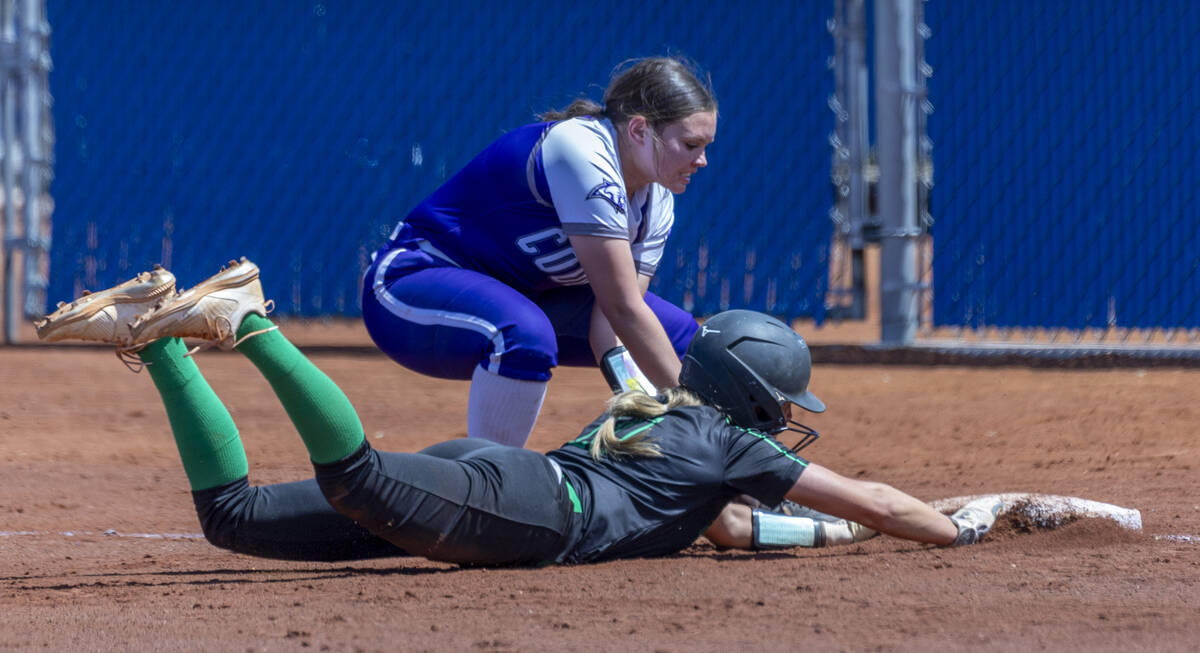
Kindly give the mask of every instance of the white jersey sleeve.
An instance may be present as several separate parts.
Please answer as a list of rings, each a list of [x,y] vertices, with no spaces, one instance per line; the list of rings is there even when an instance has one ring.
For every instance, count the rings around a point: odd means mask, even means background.
[[[673,226],[674,214],[674,196],[669,190],[657,184],[651,184],[649,205],[644,212],[645,227],[642,237],[631,243],[631,249],[639,273],[648,276],[653,276],[660,262],[666,242]]]
[[[610,121],[587,118],[573,118],[554,125],[541,143],[541,155],[552,202],[565,234],[617,238],[629,241],[639,274],[652,275],[657,267],[673,221],[673,195],[658,184],[650,184],[630,198],[627,193],[621,172],[615,131]]]

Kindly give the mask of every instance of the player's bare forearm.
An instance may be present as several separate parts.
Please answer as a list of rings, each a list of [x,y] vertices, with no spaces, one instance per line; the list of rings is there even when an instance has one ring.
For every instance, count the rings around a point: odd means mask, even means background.
[[[670,340],[654,312],[645,302],[644,293],[650,279],[638,273],[631,254],[628,241],[618,239],[581,236],[570,236],[571,243],[589,280],[596,302],[615,335],[626,348],[642,371],[656,387],[664,388],[677,386],[681,364]]]
[[[593,305],[589,331],[589,343],[597,363],[601,363],[605,353],[622,344],[620,340],[616,335],[600,307]]]
[[[789,499],[822,512],[853,521],[878,531],[901,538],[942,545],[950,544],[957,537],[958,529],[950,519],[919,500],[887,485],[847,478],[817,464],[810,464],[786,495]]]

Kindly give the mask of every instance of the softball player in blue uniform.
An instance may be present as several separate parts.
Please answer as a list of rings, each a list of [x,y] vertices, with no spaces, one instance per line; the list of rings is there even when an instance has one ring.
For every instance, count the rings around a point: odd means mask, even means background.
[[[369,445],[355,411],[339,388],[295,348],[267,318],[257,267],[242,258],[186,292],[176,292],[172,275],[161,268],[61,307],[36,326],[43,340],[86,339],[108,342],[144,362],[163,400],[206,537],[217,546],[257,556],[309,560],[336,560],[407,554],[467,565],[574,563],[674,553],[691,544],[736,495],[747,494],[768,505],[787,499],[895,536],[944,545],[972,543],[990,528],[1000,505],[992,501],[973,502],[949,517],[889,486],[846,478],[797,456],[773,436],[788,428],[813,437],[813,431],[790,420],[793,406],[820,413],[825,407],[808,389],[811,361],[805,341],[777,319],[747,311],[730,311],[710,318],[688,347],[677,386],[654,398],[640,391],[617,395],[606,412],[560,449],[544,454],[472,438],[446,441],[417,453],[378,452]],[[250,487],[244,451],[232,420],[184,348],[181,337],[197,337],[242,352],[268,380],[297,429],[313,462],[316,478],[301,482]],[[770,514],[756,513],[746,546],[775,546],[780,535]]]
[[[595,365],[603,353],[622,343],[653,385],[671,387],[678,376],[681,357],[697,327],[692,315],[647,291],[674,221],[673,194],[684,192],[693,173],[707,164],[706,148],[715,138],[717,107],[712,91],[688,65],[675,58],[652,58],[635,61],[612,79],[602,106],[584,99],[500,137],[408,214],[374,256],[364,275],[363,320],[377,346],[400,364],[429,376],[472,380],[468,406],[468,436],[523,447],[535,423],[555,365]]]

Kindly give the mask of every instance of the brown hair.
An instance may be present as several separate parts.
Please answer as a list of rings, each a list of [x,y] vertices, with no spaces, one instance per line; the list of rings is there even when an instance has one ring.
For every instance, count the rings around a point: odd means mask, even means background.
[[[588,98],[579,98],[563,109],[544,112],[538,119],[546,121],[562,120],[587,115],[609,118],[614,124],[623,124],[636,115],[642,115],[656,131],[667,125],[699,112],[716,111],[717,103],[708,75],[701,73],[695,64],[681,57],[667,56],[628,60],[617,66],[603,97],[603,106]]]

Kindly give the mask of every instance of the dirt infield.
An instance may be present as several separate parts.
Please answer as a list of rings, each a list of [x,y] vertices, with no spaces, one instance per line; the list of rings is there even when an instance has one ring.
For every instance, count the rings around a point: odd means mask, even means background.
[[[1200,369],[1055,370],[1051,369],[827,365],[816,368],[812,387],[831,409],[810,421],[824,436],[804,453],[842,473],[889,482],[926,500],[991,492],[1046,492],[1140,508],[1145,530],[1134,534],[1104,520],[1082,520],[1052,531],[1010,518],[983,544],[951,551],[885,538],[843,548],[760,553],[719,551],[702,541],[676,557],[541,569],[473,570],[402,558],[356,563],[288,563],[229,554],[203,542],[163,411],[147,375],[131,375],[108,350],[0,346],[0,649],[97,650],[533,651],[566,650],[704,651],[863,650],[1195,650],[1200,637],[1200,498],[1196,478],[1200,463]],[[312,355],[356,404],[373,446],[408,451],[465,432],[466,384],[419,378],[379,356],[340,354],[323,348]],[[236,354],[205,352],[197,360],[239,424],[255,482],[294,480],[311,474],[302,446],[266,383]],[[555,448],[597,411],[607,387],[593,370],[558,370],[531,448]],[[362,339],[355,327],[301,329],[284,329],[304,345]]]

